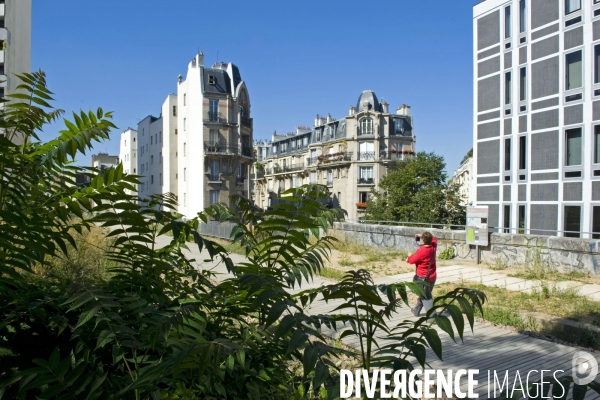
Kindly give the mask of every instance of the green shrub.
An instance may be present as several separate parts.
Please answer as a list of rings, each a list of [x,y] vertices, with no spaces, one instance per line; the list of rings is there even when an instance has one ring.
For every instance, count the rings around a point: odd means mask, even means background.
[[[454,258],[455,256],[455,251],[454,247],[447,247],[445,250],[441,251],[437,257],[438,259],[443,260],[450,260]]]

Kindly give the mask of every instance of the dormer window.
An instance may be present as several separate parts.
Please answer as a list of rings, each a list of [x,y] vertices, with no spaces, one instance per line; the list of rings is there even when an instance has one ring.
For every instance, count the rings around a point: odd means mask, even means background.
[[[371,118],[364,118],[360,120],[360,128],[359,135],[373,135],[373,119]]]
[[[214,75],[209,75],[209,84],[211,85],[215,85],[216,83],[216,79]]]

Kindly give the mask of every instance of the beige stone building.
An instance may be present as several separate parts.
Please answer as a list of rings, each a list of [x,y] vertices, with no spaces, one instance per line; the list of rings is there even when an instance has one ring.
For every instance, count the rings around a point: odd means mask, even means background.
[[[390,113],[386,102],[379,102],[374,92],[367,89],[360,95],[356,105],[351,107],[348,115],[338,120],[329,115],[325,117],[317,115],[313,127],[299,126],[296,131],[285,135],[273,134],[271,141],[254,143],[257,161],[254,167],[252,197],[256,205],[264,209],[275,204],[278,196],[283,190],[309,183],[316,183],[326,185],[331,195],[330,206],[347,210],[347,220],[357,220],[364,214],[367,200],[371,191],[386,173],[391,164],[413,156],[415,149],[415,140],[413,119],[410,113],[410,107],[405,104],[397,108],[396,113]]]

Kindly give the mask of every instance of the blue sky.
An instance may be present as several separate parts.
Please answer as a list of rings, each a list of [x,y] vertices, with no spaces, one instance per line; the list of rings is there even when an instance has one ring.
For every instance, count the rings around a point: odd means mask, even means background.
[[[150,114],[157,115],[167,94],[175,92],[178,73],[184,75],[189,60],[200,50],[205,53],[205,65],[219,61],[236,63],[249,90],[255,139],[268,138],[275,130],[279,133],[293,131],[297,125],[313,125],[316,114],[343,117],[357,100],[362,90],[370,89],[389,103],[391,110],[404,103],[409,104],[414,117],[418,150],[433,151],[445,157],[449,174],[455,169],[472,144],[472,1],[411,1],[401,0],[377,2],[351,1],[286,1],[122,0],[85,1],[77,0],[33,0],[32,31],[32,69],[46,71],[50,89],[55,93],[56,106],[68,112],[101,108],[114,111],[114,122],[120,128],[113,133],[114,140],[97,145],[93,150],[118,154],[119,134],[124,128],[136,126],[139,120]],[[53,137],[60,127],[51,126],[43,135],[44,140]],[[88,164],[91,160],[86,156],[79,163]]]

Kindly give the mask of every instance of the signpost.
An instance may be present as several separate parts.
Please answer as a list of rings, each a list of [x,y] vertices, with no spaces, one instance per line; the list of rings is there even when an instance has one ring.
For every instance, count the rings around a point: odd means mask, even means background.
[[[480,260],[479,246],[488,246],[488,220],[489,210],[488,206],[467,206],[466,242],[467,244],[476,246],[476,262],[478,265]]]

